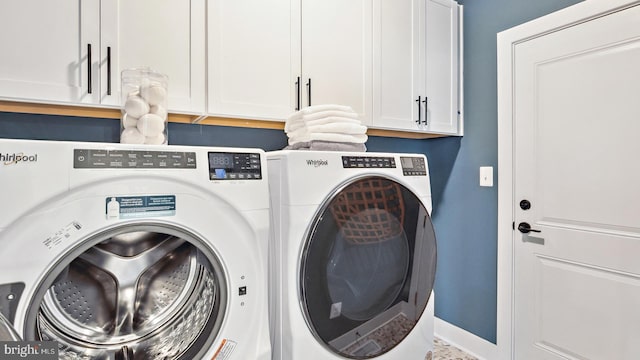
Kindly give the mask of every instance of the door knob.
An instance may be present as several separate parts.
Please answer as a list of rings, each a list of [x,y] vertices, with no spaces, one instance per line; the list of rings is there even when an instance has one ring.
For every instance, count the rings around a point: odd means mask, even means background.
[[[540,230],[532,229],[529,223],[525,222],[521,222],[518,226],[518,230],[522,233],[526,234],[530,232],[534,232],[539,233],[542,231]]]

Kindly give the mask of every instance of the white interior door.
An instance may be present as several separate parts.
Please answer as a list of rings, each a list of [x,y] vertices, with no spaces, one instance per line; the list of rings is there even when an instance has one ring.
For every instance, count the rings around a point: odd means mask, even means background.
[[[640,5],[627,10],[611,14],[515,45],[514,120],[514,205],[515,220],[514,253],[514,284],[515,360],[571,359],[610,359],[623,360],[640,359],[640,210],[640,140],[640,109],[638,98],[640,91]],[[521,233],[516,229],[525,222],[539,232]],[[519,205],[522,200],[530,201],[531,209]]]

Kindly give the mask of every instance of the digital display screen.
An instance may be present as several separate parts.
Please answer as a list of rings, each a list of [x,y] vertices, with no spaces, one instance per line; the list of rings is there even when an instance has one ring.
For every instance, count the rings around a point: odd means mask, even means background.
[[[412,169],[414,166],[412,158],[406,157],[401,157],[401,164],[403,168]]]
[[[233,168],[233,154],[221,153],[209,153],[209,162],[210,168],[223,168],[227,169],[229,168]]]
[[[255,180],[262,179],[261,166],[261,159],[259,153],[244,153],[208,152],[209,168],[209,176],[210,180]]]

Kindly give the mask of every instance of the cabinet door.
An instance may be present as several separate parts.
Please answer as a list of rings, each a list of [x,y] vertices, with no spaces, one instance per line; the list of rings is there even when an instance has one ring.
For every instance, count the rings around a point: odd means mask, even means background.
[[[302,100],[303,106],[322,104],[338,104],[351,106],[365,123],[371,123],[372,103],[372,8],[373,0],[302,0]]]
[[[51,0],[43,1],[4,0],[0,2],[0,23],[4,29],[0,33],[0,47],[2,51],[0,58],[0,98],[15,100],[51,102],[94,103],[99,100],[99,26],[99,0],[77,1]]]
[[[209,0],[208,13],[208,113],[226,116],[283,120],[296,108],[296,90],[295,83],[300,73],[300,43],[299,36],[300,28],[299,0]]]
[[[459,78],[461,61],[458,56],[461,45],[459,39],[459,5],[453,0],[426,0],[426,100],[426,131],[431,132],[462,135],[461,123],[459,119],[459,94],[462,88]]]
[[[419,115],[424,118],[424,109],[422,101],[425,93],[425,70],[424,65],[425,35],[424,22],[425,0],[374,0],[374,35],[373,39],[374,53],[374,73],[373,82],[374,101],[373,126],[383,128],[410,130],[420,130],[420,126],[417,122]]]
[[[169,110],[184,113],[204,113],[205,106],[205,0],[166,0],[159,3],[153,0],[102,0],[102,25],[101,52],[100,56],[102,81],[101,92],[101,103],[107,105],[120,105],[120,74],[122,70],[133,67],[147,66],[158,72],[168,75]]]

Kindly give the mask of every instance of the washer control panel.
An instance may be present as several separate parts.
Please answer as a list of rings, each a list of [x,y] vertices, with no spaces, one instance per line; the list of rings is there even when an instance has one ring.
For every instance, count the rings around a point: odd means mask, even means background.
[[[75,168],[147,168],[160,169],[165,168],[192,169],[196,169],[196,152],[191,152],[130,150],[89,149],[88,149],[74,149],[74,158],[73,163]]]
[[[237,153],[215,152],[208,152],[210,180],[253,180],[262,179],[261,168],[261,161],[259,153]]]
[[[403,172],[403,176],[427,176],[427,171],[425,161],[425,159],[421,157],[405,157],[401,156],[400,159],[401,165]]]
[[[342,156],[342,160],[343,168],[396,168],[395,158],[391,157],[365,156]]]

